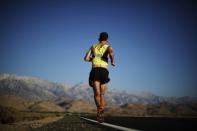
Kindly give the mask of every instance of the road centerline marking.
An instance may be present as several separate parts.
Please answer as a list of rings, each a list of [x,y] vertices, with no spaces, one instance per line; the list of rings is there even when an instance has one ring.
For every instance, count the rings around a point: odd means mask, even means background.
[[[97,124],[101,124],[101,125],[109,127],[120,130],[125,131],[141,131],[139,130],[138,130],[130,128],[125,127],[112,124],[104,122],[102,123],[100,123],[94,120],[88,118],[82,117],[80,117],[81,119],[92,122]]]

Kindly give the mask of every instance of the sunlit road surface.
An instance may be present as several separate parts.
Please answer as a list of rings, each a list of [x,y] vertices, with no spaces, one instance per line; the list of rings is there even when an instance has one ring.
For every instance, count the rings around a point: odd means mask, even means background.
[[[99,124],[105,126],[109,127],[123,131],[140,131],[138,130],[129,128],[121,126],[108,123],[105,122],[101,123],[100,123],[94,120],[83,117],[80,117],[81,119],[91,122]]]

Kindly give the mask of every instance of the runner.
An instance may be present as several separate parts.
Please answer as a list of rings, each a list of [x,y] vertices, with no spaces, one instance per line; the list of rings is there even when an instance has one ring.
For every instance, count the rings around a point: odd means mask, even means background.
[[[109,73],[107,69],[108,67],[108,57],[110,57],[112,67],[113,66],[115,66],[114,53],[112,48],[108,43],[108,33],[106,32],[102,32],[101,34],[100,32],[99,43],[97,44],[92,45],[92,46],[86,54],[84,58],[85,61],[91,61],[92,63],[92,69],[89,76],[89,84],[92,88],[93,86],[95,105],[96,103],[97,109],[97,121],[99,122],[103,122],[104,120],[102,114],[104,113],[105,103],[104,94],[106,90],[107,86],[107,84],[110,80],[108,76],[109,76]]]

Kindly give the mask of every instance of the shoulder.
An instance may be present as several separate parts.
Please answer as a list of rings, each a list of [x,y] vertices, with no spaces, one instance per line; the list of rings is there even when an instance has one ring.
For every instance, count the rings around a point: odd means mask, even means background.
[[[112,47],[108,44],[107,44],[103,46],[103,49],[108,52],[110,51],[108,50]]]
[[[95,48],[98,44],[94,44],[90,47],[92,48]]]
[[[95,43],[91,45],[93,46],[91,47],[96,47],[98,45]]]
[[[112,46],[109,46],[107,51],[109,52],[107,53],[113,53],[113,49]]]
[[[113,50],[112,46],[110,45],[108,45],[107,49],[108,47],[108,50]]]
[[[95,51],[94,50],[97,45],[98,44],[92,44],[92,46],[90,48],[91,51]]]

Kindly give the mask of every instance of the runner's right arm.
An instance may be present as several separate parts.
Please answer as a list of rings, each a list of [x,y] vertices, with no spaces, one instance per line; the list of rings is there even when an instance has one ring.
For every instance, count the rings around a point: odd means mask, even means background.
[[[92,52],[92,47],[91,47],[86,54],[84,58],[84,60],[89,62],[90,61],[92,60],[92,56],[91,58]]]

